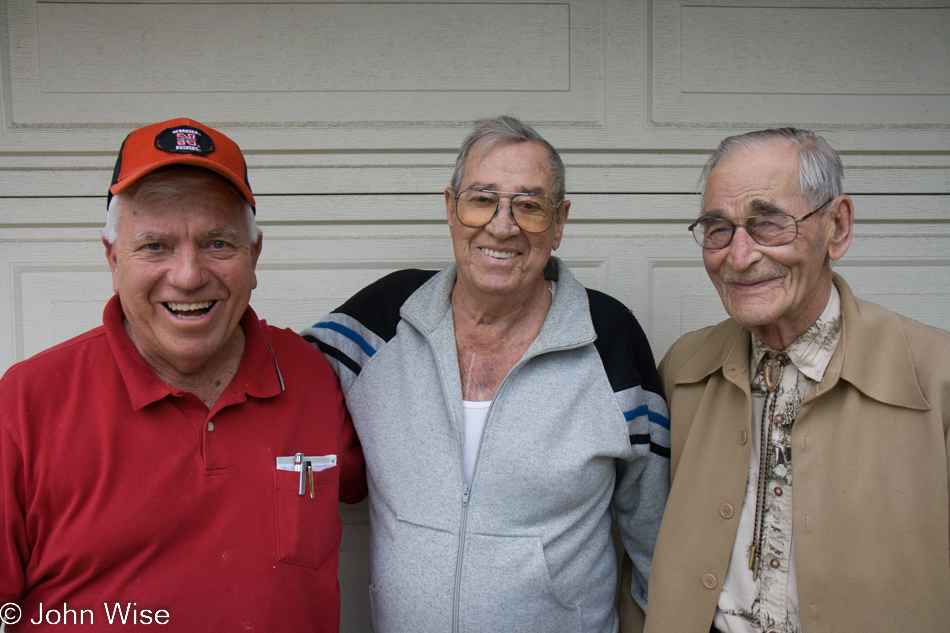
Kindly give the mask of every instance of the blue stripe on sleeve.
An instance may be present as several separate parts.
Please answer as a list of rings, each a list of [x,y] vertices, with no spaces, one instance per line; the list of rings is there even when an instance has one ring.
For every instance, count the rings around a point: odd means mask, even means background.
[[[642,405],[631,411],[624,412],[625,418],[628,422],[637,417],[646,415],[650,421],[655,423],[667,429],[670,429],[670,424],[669,419],[660,414],[650,410],[647,405]]]
[[[376,350],[361,336],[357,332],[338,323],[327,321],[321,321],[313,327],[330,329],[337,332],[348,338],[357,344],[367,356],[371,357],[375,354]]]

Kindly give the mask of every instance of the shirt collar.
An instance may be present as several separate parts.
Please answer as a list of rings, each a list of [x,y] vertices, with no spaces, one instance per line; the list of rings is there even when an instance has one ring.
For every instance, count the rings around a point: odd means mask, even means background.
[[[103,313],[103,323],[109,343],[133,407],[136,411],[167,396],[183,393],[179,390],[164,384],[137,350],[123,327],[124,312],[118,295],[114,295],[107,304]],[[235,401],[243,401],[249,396],[264,398],[274,396],[283,391],[283,382],[274,352],[265,335],[263,326],[265,322],[260,321],[249,305],[240,322],[245,335],[245,347],[241,362],[228,390],[218,400],[224,399],[232,389],[237,397]]]
[[[791,363],[803,374],[815,382],[820,382],[831,360],[840,339],[841,331],[841,299],[838,289],[832,284],[830,297],[821,315],[805,332],[782,351],[788,356]],[[756,335],[752,334],[751,368],[757,368],[766,353],[773,350],[759,340]]]
[[[834,284],[840,296],[842,329],[836,349],[822,379],[812,392],[817,397],[834,389],[840,379],[849,382],[862,393],[881,402],[896,406],[920,410],[929,410],[931,406],[924,397],[917,378],[918,371],[904,331],[909,327],[923,327],[878,305],[856,299],[846,281],[833,272]],[[749,390],[751,336],[748,330],[730,318],[720,323],[690,336],[686,359],[677,359],[678,370],[670,378],[672,384],[691,384],[706,380],[712,374],[721,370],[725,378],[741,390]]]
[[[587,291],[581,283],[576,280],[566,265],[555,256],[551,256],[548,266],[545,270],[546,275],[551,272],[549,279],[557,280],[557,290],[541,330],[529,349],[532,355],[549,349],[577,347],[588,344],[596,339],[596,335],[591,318]],[[457,265],[454,261],[451,265],[434,276],[407,299],[400,309],[400,316],[424,332],[431,333],[444,323],[451,306],[451,294],[457,277]],[[451,318],[447,321],[451,327]]]

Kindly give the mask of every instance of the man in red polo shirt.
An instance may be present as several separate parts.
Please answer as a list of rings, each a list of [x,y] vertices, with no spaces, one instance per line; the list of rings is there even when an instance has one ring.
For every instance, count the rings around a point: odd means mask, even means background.
[[[367,493],[362,455],[335,376],[321,353],[293,333],[266,325],[248,305],[262,244],[244,158],[238,146],[223,134],[186,118],[143,127],[127,137],[116,164],[103,239],[116,293],[104,308],[103,325],[12,367],[0,381],[0,599],[0,617],[9,631],[55,629],[60,625],[85,625],[96,631],[157,623],[165,631],[338,631],[339,625],[338,547],[341,533],[338,501],[356,502]]]

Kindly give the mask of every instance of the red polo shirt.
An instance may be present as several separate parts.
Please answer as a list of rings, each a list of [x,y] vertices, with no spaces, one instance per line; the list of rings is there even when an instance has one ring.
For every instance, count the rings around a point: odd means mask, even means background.
[[[29,623],[38,619],[55,631],[62,624],[92,625],[89,630],[121,629],[121,615],[138,631],[148,618],[165,631],[339,631],[338,547],[342,531],[337,501],[356,502],[366,494],[365,473],[360,448],[335,376],[322,355],[293,332],[267,326],[249,307],[241,320],[247,343],[238,372],[210,411],[197,396],[165,386],[138,353],[123,328],[121,304],[114,296],[104,310],[103,325],[12,367],[0,381],[0,530],[0,603],[18,602],[23,620],[6,631],[45,630]],[[276,469],[276,458],[299,452],[309,456],[338,455],[338,465],[313,474],[313,497],[298,494],[299,474]]]

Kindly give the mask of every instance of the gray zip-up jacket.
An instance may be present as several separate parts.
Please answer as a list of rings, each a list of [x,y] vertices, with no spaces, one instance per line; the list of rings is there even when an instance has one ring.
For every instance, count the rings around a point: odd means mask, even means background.
[[[450,297],[455,280],[455,265],[439,273],[411,270],[396,272],[369,286],[303,335],[323,349],[338,375],[364,451],[369,486],[371,609],[376,633],[512,632],[612,632],[619,626],[615,610],[616,558],[610,535],[610,511],[615,516],[635,568],[632,594],[645,607],[650,563],[669,487],[669,417],[648,343],[631,312],[613,298],[583,288],[560,261],[553,257],[559,286],[539,336],[501,383],[489,409],[470,486],[465,485],[462,467],[462,398]]]

